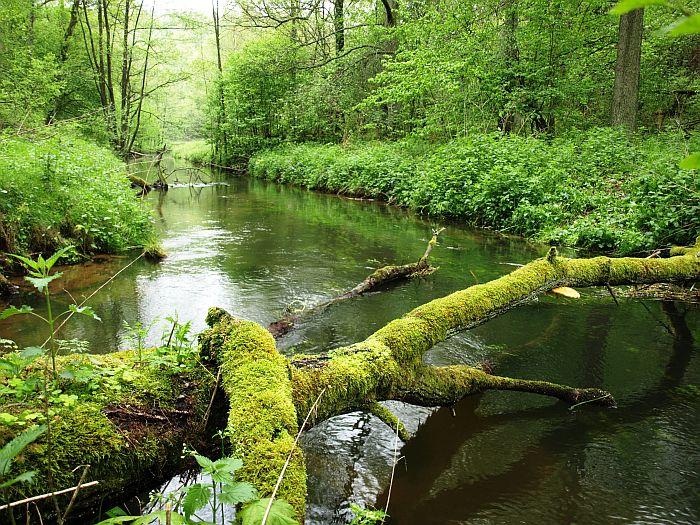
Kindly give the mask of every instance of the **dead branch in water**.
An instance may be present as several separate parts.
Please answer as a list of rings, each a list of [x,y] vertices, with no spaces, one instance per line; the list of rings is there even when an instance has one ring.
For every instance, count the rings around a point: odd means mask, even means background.
[[[387,265],[376,270],[353,288],[333,298],[297,313],[288,313],[280,319],[268,325],[267,330],[277,339],[290,332],[301,318],[320,311],[338,302],[356,297],[375,290],[387,284],[411,278],[415,276],[425,276],[437,270],[429,264],[429,257],[437,241],[439,234],[443,232],[445,228],[435,229],[424,253],[416,262],[403,265]]]

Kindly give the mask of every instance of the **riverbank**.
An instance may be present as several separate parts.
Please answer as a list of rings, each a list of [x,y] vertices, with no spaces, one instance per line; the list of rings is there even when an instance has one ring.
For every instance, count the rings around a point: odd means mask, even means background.
[[[578,247],[592,251],[620,254],[642,253],[659,247],[691,243],[697,234],[700,203],[698,172],[678,168],[678,161],[686,155],[683,138],[673,133],[648,137],[632,136],[619,129],[599,128],[547,141],[529,137],[511,136],[504,138],[498,134],[474,135],[438,145],[413,140],[343,145],[289,144],[256,153],[249,162],[250,175],[272,181],[293,184],[316,190],[377,198],[427,214],[461,220],[472,225],[520,235],[539,241]]]
[[[115,253],[128,247],[146,245],[152,236],[153,228],[150,212],[135,196],[126,176],[126,166],[109,149],[85,140],[69,130],[62,129],[21,136],[9,135],[0,138],[0,252],[20,254],[50,254],[67,245],[74,245],[77,255],[89,255],[99,253]],[[12,261],[0,259],[0,269],[12,269]]]

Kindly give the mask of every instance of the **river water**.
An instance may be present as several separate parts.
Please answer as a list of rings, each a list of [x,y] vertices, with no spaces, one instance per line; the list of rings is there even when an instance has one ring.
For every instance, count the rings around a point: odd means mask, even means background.
[[[572,412],[562,403],[530,394],[494,392],[466,399],[451,409],[432,410],[391,403],[414,437],[407,443],[397,443],[391,430],[370,415],[355,413],[334,418],[307,432],[303,439],[309,474],[309,524],[346,523],[350,501],[383,509],[389,496],[390,523],[404,525],[511,523],[697,523],[700,519],[700,309],[683,304],[621,299],[619,307],[601,291],[583,290],[579,301],[546,296],[433,348],[425,359],[434,364],[492,362],[499,374],[608,389],[617,397],[618,409],[580,407]],[[280,317],[286,308],[314,304],[353,286],[382,264],[412,262],[422,254],[434,225],[404,210],[240,178],[227,178],[216,184],[178,187],[148,195],[168,258],[158,266],[139,259],[90,301],[103,322],[79,318],[68,323],[60,338],[88,340],[96,354],[130,346],[124,323],[150,325],[149,342],[156,344],[166,327],[165,317],[176,314],[200,331],[208,306],[222,306],[236,315],[266,324]],[[431,299],[504,274],[546,252],[546,247],[449,224],[431,260],[440,269],[429,277],[339,304],[309,319],[278,345],[283,352],[314,353],[361,340],[390,320]],[[79,302],[138,253],[65,269],[62,284]],[[19,316],[0,322],[0,336],[26,345],[41,342],[46,335],[30,320]],[[17,301],[41,307],[37,299],[25,292]],[[58,292],[55,300],[70,304],[68,294]],[[395,453],[399,459],[388,495]]]

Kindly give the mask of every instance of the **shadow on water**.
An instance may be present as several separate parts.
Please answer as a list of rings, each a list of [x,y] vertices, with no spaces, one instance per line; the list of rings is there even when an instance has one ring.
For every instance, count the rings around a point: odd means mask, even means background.
[[[403,525],[462,523],[692,523],[700,520],[700,367],[697,357],[699,309],[668,303],[623,301],[617,308],[611,299],[584,290],[579,301],[545,297],[438,345],[425,358],[437,365],[492,361],[503,375],[606,388],[615,394],[620,406],[615,410],[581,407],[571,413],[565,405],[527,394],[496,392],[466,399],[452,408],[432,410],[395,403],[391,405],[415,437],[402,447],[390,502],[391,523]],[[243,178],[228,178],[215,185],[180,186],[146,196],[169,257],[158,266],[139,260],[97,295],[92,303],[103,323],[77,319],[66,327],[61,338],[90,340],[93,353],[108,352],[128,345],[124,323],[154,323],[148,342],[157,343],[166,325],[164,318],[175,313],[201,330],[208,307],[215,305],[266,325],[290,306],[312,305],[356,284],[372,269],[385,263],[412,262],[421,254],[430,235],[430,223],[409,212],[373,202],[361,202]],[[547,248],[449,224],[432,258],[439,271],[429,277],[340,304],[310,318],[279,344],[281,351],[313,353],[361,340],[384,324],[420,304],[475,283],[493,279],[542,254]],[[309,524],[346,523],[350,501],[383,507],[391,472],[394,438],[392,431],[369,415],[353,412],[320,424],[302,438],[309,471]],[[61,283],[79,302],[139,253],[132,253],[68,269]],[[30,320],[16,317],[0,322],[0,336],[31,346],[46,337]],[[26,292],[16,300],[42,309],[40,299]],[[66,292],[56,290],[56,302],[72,303]]]

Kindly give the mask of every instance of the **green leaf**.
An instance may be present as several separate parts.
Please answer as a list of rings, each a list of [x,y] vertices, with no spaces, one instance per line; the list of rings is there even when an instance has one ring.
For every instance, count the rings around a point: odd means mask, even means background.
[[[696,34],[700,33],[700,14],[692,14],[694,15],[682,18],[667,28],[669,36],[678,36]]]
[[[38,264],[34,261],[32,259],[15,254],[8,254],[9,256],[14,258],[20,261],[25,267],[30,268],[36,271],[40,270],[39,269]]]
[[[113,507],[106,512],[106,515],[111,518],[116,517],[128,516],[127,512],[122,508],[120,507]]]
[[[28,360],[33,361],[37,358],[42,356],[46,354],[46,349],[39,347],[26,347],[19,352],[19,354],[24,360]]]
[[[197,454],[193,455],[199,465],[206,473],[210,474],[215,471],[214,462],[207,458]]]
[[[44,291],[48,284],[54,280],[62,276],[61,272],[45,277],[30,277],[28,276],[24,278],[29,282],[40,292]]]
[[[9,472],[12,461],[25,447],[34,441],[46,431],[47,427],[43,425],[31,427],[6,444],[0,451],[0,476],[4,476]]]
[[[45,264],[47,270],[50,270],[59,259],[68,252],[72,250],[74,246],[67,246],[56,252],[47,260]]]
[[[22,305],[19,309],[14,306],[11,306],[0,312],[0,320],[2,320],[18,314],[27,314],[33,311],[33,308],[27,305]]]
[[[69,305],[69,310],[74,313],[86,316],[101,321],[101,319],[96,313],[92,307],[86,306],[80,307],[74,304]]]
[[[689,169],[687,170],[696,169],[700,169],[700,152],[696,152],[691,154],[685,158],[679,163],[679,167],[683,169]]]
[[[663,0],[620,0],[609,12],[610,14],[617,15],[625,14],[636,9],[644,8],[655,5],[662,5],[671,7],[669,3]]]
[[[255,499],[258,497],[256,489],[252,484],[245,482],[236,482],[236,483],[224,485],[220,495],[220,499],[224,504],[235,505],[242,503],[246,503]]]
[[[243,462],[241,459],[233,457],[225,457],[227,458],[222,458],[214,462],[214,468],[221,471],[233,474],[234,473],[243,466]]]
[[[158,511],[142,516],[114,516],[100,522],[96,525],[120,525],[126,523],[130,523],[133,525],[150,525],[154,523],[166,524],[166,511]],[[170,523],[173,525],[186,525],[186,520],[179,514],[175,512],[170,512]]]
[[[268,525],[298,525],[298,523],[294,518],[294,509],[290,504],[282,500],[274,500],[271,506],[266,523]],[[260,525],[265,514],[266,509],[269,502],[269,498],[264,498],[253,502],[245,506],[240,513],[242,525]]]
[[[28,471],[18,475],[14,478],[1,484],[0,485],[0,489],[4,489],[17,483],[24,482],[31,482],[36,474],[36,471]]]
[[[188,486],[183,502],[183,509],[186,520],[187,519],[198,510],[208,503],[212,495],[212,492],[210,488],[199,483]]]

